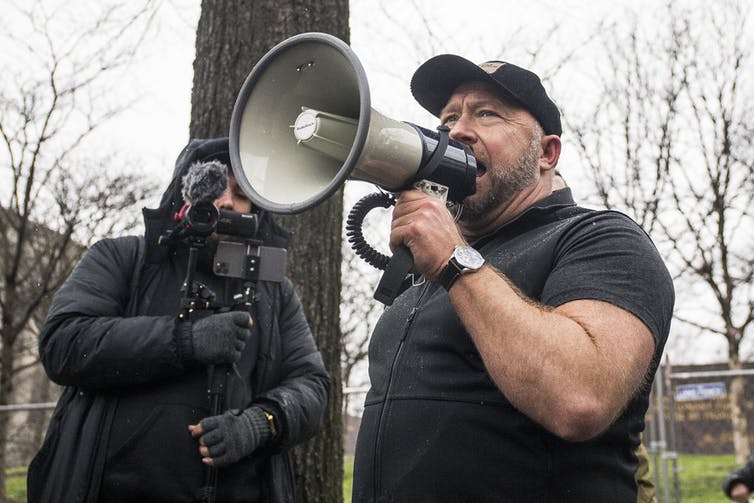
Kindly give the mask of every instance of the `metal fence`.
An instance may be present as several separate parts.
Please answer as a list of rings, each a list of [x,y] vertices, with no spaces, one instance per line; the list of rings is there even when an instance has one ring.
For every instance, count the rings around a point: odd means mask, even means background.
[[[658,371],[652,390],[650,407],[647,416],[647,426],[643,440],[652,461],[653,474],[658,503],[680,503],[696,496],[693,492],[700,483],[692,478],[701,476],[697,473],[692,473],[692,465],[697,460],[705,459],[708,466],[706,485],[720,496],[713,501],[727,501],[722,492],[722,480],[735,465],[731,408],[728,394],[731,379],[738,376],[744,376],[744,389],[754,389],[754,369],[749,368],[738,371],[729,371],[724,363],[714,365],[676,366],[662,365]],[[754,447],[754,436],[751,431],[754,426],[754,402],[745,390],[743,409],[748,420],[750,444]]]

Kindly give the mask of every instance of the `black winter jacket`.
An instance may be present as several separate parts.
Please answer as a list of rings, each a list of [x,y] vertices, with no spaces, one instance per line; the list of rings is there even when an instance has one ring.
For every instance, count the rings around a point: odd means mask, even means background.
[[[144,209],[146,236],[106,239],[94,245],[85,255],[55,297],[40,336],[40,356],[50,379],[65,386],[43,445],[30,466],[28,480],[29,502],[96,502],[115,494],[124,501],[194,501],[204,475],[196,441],[191,438],[186,427],[210,415],[206,392],[207,370],[192,358],[189,330],[176,321],[186,269],[187,250],[179,245],[171,248],[157,245],[158,237],[174,224],[171,216],[181,207],[180,180],[193,161],[217,158],[227,163],[227,139],[192,141],[179,157],[173,179],[157,210]],[[273,412],[281,430],[280,437],[234,465],[218,471],[218,501],[243,501],[250,490],[262,488],[267,501],[294,501],[294,480],[288,448],[313,435],[322,424],[327,400],[328,377],[290,280],[279,282],[258,281],[251,311],[254,323],[251,337],[229,380],[225,398],[227,408],[246,408],[253,404]],[[205,249],[195,278],[213,291],[218,305],[230,305],[232,296],[241,290],[240,280],[219,277],[210,272],[211,247]],[[262,215],[259,234],[269,246],[283,247],[290,237],[266,215]]]
[[[723,482],[722,486],[724,494],[730,499],[733,486],[739,483],[742,483],[748,487],[750,491],[754,489],[754,455],[748,459],[746,463],[729,474]]]

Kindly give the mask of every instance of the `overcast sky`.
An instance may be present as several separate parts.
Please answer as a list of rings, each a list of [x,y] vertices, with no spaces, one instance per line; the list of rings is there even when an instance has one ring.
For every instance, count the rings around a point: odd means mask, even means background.
[[[433,127],[436,121],[411,99],[408,83],[413,72],[423,60],[437,53],[455,53],[477,62],[501,58],[523,65],[530,63],[529,51],[543,38],[543,34],[555,30],[544,55],[539,55],[537,72],[545,72],[567,46],[574,47],[591,32],[598,21],[616,16],[624,8],[638,9],[642,4],[651,6],[660,2],[638,1],[607,2],[595,0],[533,0],[525,2],[506,0],[468,0],[462,3],[447,0],[417,1],[397,0],[351,0],[351,45],[367,72],[373,107],[391,117]],[[134,106],[103,130],[103,137],[138,150],[149,164],[172,163],[177,153],[187,141],[193,68],[195,29],[199,14],[199,1],[173,0],[161,8],[155,31],[146,42],[148,48],[138,62],[131,66],[125,86],[141,98]],[[550,90],[554,96],[566,95],[569,90],[564,85],[562,90]]]

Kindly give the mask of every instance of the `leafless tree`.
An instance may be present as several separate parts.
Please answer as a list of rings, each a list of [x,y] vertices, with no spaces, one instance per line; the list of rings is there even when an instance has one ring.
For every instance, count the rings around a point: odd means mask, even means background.
[[[369,381],[366,372],[366,364],[369,339],[379,317],[385,306],[374,299],[374,292],[383,272],[370,265],[355,253],[347,239],[343,240],[343,256],[341,282],[341,328],[343,339],[341,359],[342,382],[345,387],[355,388],[367,385]],[[369,212],[362,223],[362,233],[369,246],[377,253],[388,256],[387,237],[390,226],[389,211],[381,208],[376,208]],[[358,191],[346,190],[346,201],[351,201],[346,209],[350,212],[364,188],[364,184],[359,184]],[[347,415],[354,400],[363,400],[363,395],[354,395],[344,394],[343,412]]]
[[[727,344],[729,369],[741,370],[741,343],[751,336],[754,307],[752,232],[754,228],[754,88],[752,80],[754,69],[751,21],[746,2],[730,1],[712,5],[700,3],[667,4],[661,17],[665,24],[650,31],[638,18],[624,21],[603,32],[602,43],[605,53],[593,102],[566,115],[601,204],[624,211],[634,217],[655,240],[675,278],[677,297],[675,317],[684,331],[719,335]],[[747,423],[743,408],[743,377],[733,378],[730,391],[736,459],[741,462],[750,454]]]
[[[68,275],[83,249],[95,239],[131,228],[139,215],[135,205],[152,194],[154,188],[137,173],[125,171],[126,164],[113,153],[99,151],[90,140],[96,129],[123,109],[109,95],[110,76],[130,60],[140,37],[125,37],[129,30],[148,27],[148,17],[154,10],[153,2],[145,1],[138,8],[110,2],[91,2],[85,7],[96,12],[88,23],[65,24],[64,18],[75,5],[63,1],[56,7],[50,2],[35,2],[19,8],[5,1],[2,10],[12,16],[14,31],[1,32],[6,59],[0,79],[0,177],[3,181],[0,191],[0,272],[0,404],[9,404],[20,380],[32,368],[39,368],[35,342],[37,331],[51,295]],[[0,413],[0,500],[5,501],[5,476],[9,415]]]
[[[368,385],[368,378],[363,370],[363,365],[366,361],[368,348],[369,338],[373,330],[378,315],[383,310],[383,306],[373,298],[374,288],[379,280],[378,270],[369,268],[353,252],[350,248],[344,247],[343,254],[341,321],[341,327],[343,338],[343,344],[341,358],[341,369],[343,386],[353,388]],[[351,402],[351,395],[344,394],[343,403],[344,413],[348,413]]]

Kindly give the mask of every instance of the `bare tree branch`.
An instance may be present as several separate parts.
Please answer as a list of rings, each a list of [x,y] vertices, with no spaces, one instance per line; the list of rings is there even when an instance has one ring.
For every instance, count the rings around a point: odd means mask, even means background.
[[[0,235],[6,244],[0,253],[0,403],[6,404],[13,397],[17,375],[39,366],[35,340],[39,325],[52,295],[68,275],[84,248],[97,239],[134,226],[137,203],[155,192],[155,186],[113,153],[103,153],[88,143],[96,129],[123,110],[125,105],[110,98],[110,82],[114,73],[129,64],[148,30],[160,1],[146,0],[137,4],[120,1],[100,2],[84,6],[95,11],[90,22],[80,21],[75,25],[61,25],[60,19],[70,14],[69,9],[81,8],[81,4],[41,2],[20,6],[3,1],[0,7],[16,16],[15,31],[2,32],[7,61],[0,79],[0,174],[11,183],[0,187]],[[5,451],[0,449],[0,500],[4,500]],[[8,415],[0,415],[0,441],[5,442],[9,426]]]
[[[601,108],[577,121],[569,115],[569,123],[602,204],[628,212],[652,235],[665,256],[675,280],[679,299],[675,318],[688,326],[722,337],[728,347],[729,367],[739,368],[741,343],[750,335],[753,301],[751,280],[754,263],[749,233],[740,231],[754,227],[751,170],[754,93],[745,85],[754,70],[754,56],[743,3],[732,1],[713,12],[707,8],[705,17],[688,5],[666,4],[666,28],[658,33],[642,33],[636,23],[628,31],[615,30],[602,37],[609,69],[602,76],[602,97],[596,101]],[[743,437],[735,441],[737,455],[749,454]],[[736,435],[746,431],[743,416],[735,418]],[[714,305],[714,311],[704,309]]]

